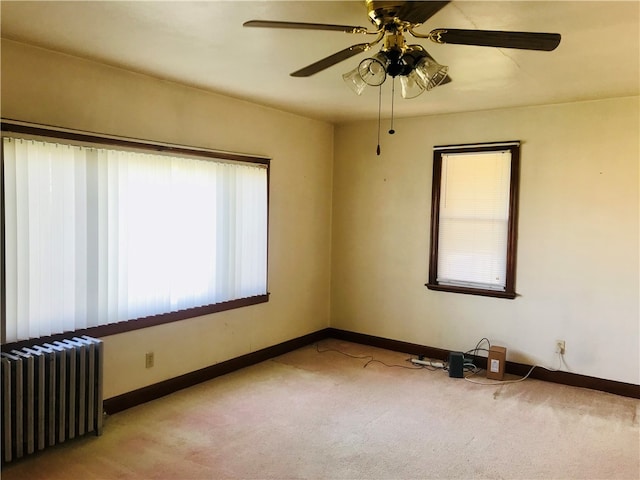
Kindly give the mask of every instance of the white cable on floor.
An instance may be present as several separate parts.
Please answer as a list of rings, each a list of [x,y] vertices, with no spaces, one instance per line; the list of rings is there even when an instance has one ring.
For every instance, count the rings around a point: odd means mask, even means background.
[[[535,364],[531,368],[524,377],[518,379],[490,382],[484,382],[473,380],[470,378],[478,373],[480,369],[474,371],[469,375],[463,378],[468,382],[480,385],[489,385],[494,386],[521,382],[528,378],[532,372],[536,367],[542,368],[549,371],[555,372],[560,370],[560,368],[553,368],[542,365]],[[563,358],[561,353],[558,353],[559,361],[561,367],[563,362]]]

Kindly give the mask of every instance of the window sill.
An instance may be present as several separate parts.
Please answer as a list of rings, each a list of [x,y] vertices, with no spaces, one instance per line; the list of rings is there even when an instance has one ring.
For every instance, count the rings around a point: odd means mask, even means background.
[[[22,347],[65,339],[77,336],[87,335],[99,338],[164,324],[244,307],[269,302],[269,293],[265,294],[219,303],[151,316],[76,330],[39,338],[34,338],[5,343],[1,348],[3,352]]]
[[[429,283],[424,286],[431,290],[474,295],[498,298],[514,299],[518,296],[515,291],[500,291],[481,289],[477,289],[465,287],[460,287]]]

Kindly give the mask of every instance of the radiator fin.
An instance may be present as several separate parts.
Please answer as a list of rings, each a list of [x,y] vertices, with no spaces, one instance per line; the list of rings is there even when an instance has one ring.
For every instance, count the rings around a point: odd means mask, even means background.
[[[103,413],[102,384],[103,380],[103,341],[87,336],[82,336],[13,350],[0,353],[1,366],[2,406],[1,414],[2,428],[1,436],[2,450],[2,462],[7,463],[50,446],[93,432],[97,435],[102,435]]]

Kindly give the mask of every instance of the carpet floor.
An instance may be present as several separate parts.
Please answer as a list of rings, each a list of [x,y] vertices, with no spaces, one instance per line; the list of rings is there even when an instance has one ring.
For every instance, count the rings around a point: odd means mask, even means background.
[[[480,385],[450,377],[443,370],[409,368],[408,355],[342,341],[329,339],[108,417],[101,437],[82,437],[2,467],[2,480],[73,479],[592,479],[640,479],[640,400],[530,379],[516,384]]]

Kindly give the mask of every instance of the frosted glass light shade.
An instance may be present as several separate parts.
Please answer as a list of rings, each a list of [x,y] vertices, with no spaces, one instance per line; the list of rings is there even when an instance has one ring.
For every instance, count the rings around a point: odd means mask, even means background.
[[[415,73],[416,75],[414,80],[425,89],[429,90],[436,86],[440,85],[445,79],[448,71],[448,67],[439,64],[427,55],[420,60],[411,74]]]
[[[387,58],[381,52],[371,57],[366,59],[361,62],[358,67],[358,71],[363,80],[367,85],[374,86],[379,86],[383,84],[386,79],[387,74],[386,71]]]
[[[382,53],[378,53],[372,57],[364,59],[355,69],[343,74],[343,79],[357,95],[361,95],[367,85],[372,86],[378,86],[383,84],[387,75],[386,71],[387,57]]]
[[[352,70],[342,75],[344,82],[358,95],[361,95],[364,89],[367,85],[362,77],[359,72],[359,67],[357,67]]]
[[[400,77],[402,98],[407,99],[415,98],[424,92],[425,88],[421,85],[420,80],[414,69],[409,75]]]

